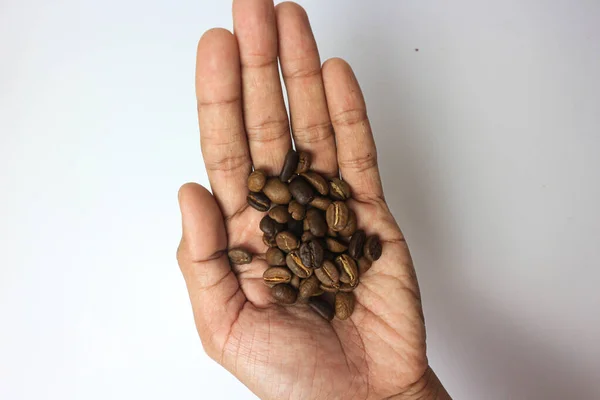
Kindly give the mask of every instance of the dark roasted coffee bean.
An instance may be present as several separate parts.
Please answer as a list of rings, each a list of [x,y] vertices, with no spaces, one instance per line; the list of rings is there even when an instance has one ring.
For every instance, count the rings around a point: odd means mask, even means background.
[[[357,230],[352,236],[349,243],[348,250],[349,255],[354,258],[358,259],[362,257],[364,244],[366,239],[366,233],[362,230]]]
[[[355,306],[355,297],[353,293],[340,292],[336,294],[335,301],[335,315],[339,320],[344,320],[350,317],[354,310]]]
[[[286,266],[285,255],[279,248],[275,247],[270,247],[265,254],[265,259],[267,263],[268,264],[272,266]]]
[[[348,222],[349,210],[347,206],[344,202],[340,201],[336,201],[331,204],[327,210],[326,214],[326,218],[327,224],[331,229],[338,232],[344,228]]]
[[[284,230],[285,225],[279,223],[274,220],[267,215],[265,215],[261,220],[259,224],[259,229],[265,234],[270,236],[274,236],[278,233]]]
[[[337,293],[339,289],[339,286],[329,286],[321,283],[320,285],[320,289],[328,293]]]
[[[327,236],[334,238],[339,236],[337,232],[333,231],[330,227],[328,227]]]
[[[254,170],[248,177],[247,181],[248,189],[252,192],[260,192],[265,185],[266,181],[266,176],[264,172],[260,170]]]
[[[370,269],[372,265],[372,261],[365,257],[360,257],[357,262],[359,271],[359,275],[363,275],[365,273]]]
[[[293,276],[290,282],[290,285],[296,289],[298,289],[300,285],[301,281],[301,280],[297,275],[293,274]]]
[[[246,264],[250,263],[252,260],[252,254],[249,252],[243,249],[237,248],[233,248],[235,249],[230,249],[227,254],[229,259],[231,263],[239,265]]]
[[[338,268],[340,272],[340,281],[344,283],[348,283],[354,286],[356,284],[358,277],[358,268],[354,259],[352,259],[348,254],[342,254],[336,258],[335,263]],[[344,274],[347,275],[348,279],[343,279],[345,278]]]
[[[323,261],[324,250],[321,244],[316,240],[311,240],[311,241],[304,243],[300,246],[299,253],[301,258],[303,262],[307,267],[314,268],[319,268]]]
[[[264,212],[269,210],[271,203],[268,197],[264,193],[260,192],[258,193],[250,192],[247,197],[247,203],[252,207],[260,212]]]
[[[263,274],[263,279],[265,283],[269,286],[271,286],[282,283],[289,283],[292,278],[292,273],[288,268],[284,267],[269,267]]]
[[[337,255],[333,253],[328,250],[325,250],[324,253],[324,260],[333,261],[335,260],[336,256]]]
[[[297,251],[291,251],[286,257],[286,263],[288,267],[294,274],[303,279],[307,278],[313,274],[313,270],[305,265],[303,263]]]
[[[314,197],[314,190],[310,184],[304,179],[299,177],[292,181],[289,185],[289,190],[294,199],[300,204],[305,205],[309,203]]]
[[[298,221],[294,219],[290,219],[288,222],[287,226],[289,231],[292,232],[298,239],[304,232],[303,225],[303,221]]]
[[[268,179],[263,189],[263,193],[275,204],[288,204],[291,200],[291,195],[287,184],[280,181],[278,178],[273,177]]]
[[[323,211],[326,211],[329,206],[330,206],[332,202],[329,198],[325,197],[316,197],[308,204]]]
[[[323,318],[328,321],[332,320],[334,316],[334,309],[332,305],[320,296],[318,297],[311,297],[308,304],[313,310]]]
[[[312,171],[308,171],[300,175],[303,177],[317,190],[317,192],[323,196],[327,195],[329,192],[329,185],[326,179],[316,172]]]
[[[374,235],[367,238],[363,249],[365,257],[372,261],[376,261],[381,257],[382,253],[382,245],[379,239],[376,235]]]
[[[357,281],[355,286],[353,286],[347,283],[342,283],[339,287],[339,291],[342,292],[351,292],[355,289],[359,282],[360,281]]]
[[[326,237],[328,238],[325,238],[326,244],[327,249],[335,253],[341,253],[347,250],[348,249],[347,245],[343,242],[330,237]]]
[[[286,155],[282,169],[280,173],[280,181],[286,182],[293,176],[298,166],[299,156],[297,152],[292,149],[290,149]]]
[[[280,205],[273,207],[268,213],[269,217],[281,224],[283,224],[287,223],[290,218],[290,216],[288,212],[287,207]]]
[[[334,178],[329,182],[330,188],[330,196],[337,200],[345,200],[351,197],[351,192],[350,187],[348,183],[338,178]]]
[[[308,210],[307,211],[306,217],[305,221],[311,233],[315,236],[319,237],[323,237],[327,234],[328,226],[325,218],[320,210],[313,208]]]
[[[349,237],[353,235],[357,229],[357,220],[355,212],[351,209],[349,209],[349,212],[348,221],[346,225],[343,229],[339,231],[339,234],[344,237]]]
[[[274,236],[270,236],[265,234],[263,234],[263,243],[270,248],[277,247],[277,245],[276,240]]]
[[[305,218],[306,212],[306,207],[295,200],[292,200],[289,204],[288,208],[288,212],[294,220],[302,220]]]
[[[289,252],[298,248],[299,244],[298,240],[293,233],[288,231],[278,233],[275,237],[276,241],[278,247],[285,252]]]
[[[287,284],[276,284],[271,290],[273,298],[280,304],[292,304],[296,302],[297,296],[297,291],[291,286]]]
[[[301,242],[307,242],[314,239],[316,237],[309,231],[304,231],[301,237]]]
[[[303,173],[309,170],[311,163],[311,158],[312,160],[311,154],[303,151],[298,152],[299,157],[298,164],[297,168],[295,172],[299,174]]]
[[[337,268],[333,262],[325,260],[320,268],[315,269],[314,272],[315,275],[320,282],[329,287],[335,287],[339,285],[339,272]]]
[[[318,279],[313,275],[312,275],[301,282],[299,288],[299,296],[305,298],[313,296],[320,292],[320,283]]]

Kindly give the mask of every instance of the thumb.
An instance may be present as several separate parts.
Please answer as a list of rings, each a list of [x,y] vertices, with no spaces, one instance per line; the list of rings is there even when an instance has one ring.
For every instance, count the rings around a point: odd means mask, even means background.
[[[194,183],[189,183],[182,186],[179,191],[179,201],[182,217],[182,238],[177,253],[177,259],[188,289],[197,328],[204,347],[209,356],[217,360],[226,341],[231,327],[246,299],[233,272],[230,267],[227,255],[227,238],[222,214],[213,196],[203,187]]]

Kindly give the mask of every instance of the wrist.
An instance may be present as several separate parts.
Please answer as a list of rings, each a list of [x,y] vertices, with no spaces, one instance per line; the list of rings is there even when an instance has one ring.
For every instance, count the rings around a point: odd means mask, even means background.
[[[431,368],[429,366],[422,377],[416,382],[411,385],[404,391],[400,394],[390,397],[389,400],[451,400],[451,398]]]

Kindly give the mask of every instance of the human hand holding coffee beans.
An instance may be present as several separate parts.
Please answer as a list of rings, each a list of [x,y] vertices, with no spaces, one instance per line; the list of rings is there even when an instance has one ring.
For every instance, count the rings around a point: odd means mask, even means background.
[[[340,59],[330,59],[322,65],[305,11],[295,3],[283,3],[274,8],[272,0],[233,0],[234,35],[223,29],[208,30],[198,44],[196,84],[202,153],[213,194],[198,184],[186,184],[180,189],[179,199],[183,222],[183,234],[177,255],[189,292],[198,331],[206,352],[262,399],[450,399],[428,364],[425,342],[425,329],[418,284],[406,242],[385,202],[377,164],[376,149],[359,85],[349,65]],[[290,113],[288,118],[279,75],[278,60],[287,91]]]

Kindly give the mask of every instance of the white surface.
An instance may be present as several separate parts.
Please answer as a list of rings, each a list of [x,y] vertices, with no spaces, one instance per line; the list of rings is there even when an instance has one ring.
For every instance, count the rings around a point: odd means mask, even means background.
[[[323,57],[342,56],[351,61],[364,88],[378,144],[383,178],[389,203],[409,240],[418,270],[427,320],[430,362],[455,399],[600,399],[600,292],[600,4],[597,0],[413,1],[305,0]],[[229,1],[204,0],[165,1],[151,0],[2,0],[0,10],[0,399],[251,399],[249,391],[205,355],[196,336],[185,288],[174,258],[180,231],[176,194],[179,185],[189,180],[208,183],[199,154],[193,79],[196,39],[211,26],[231,27]]]

